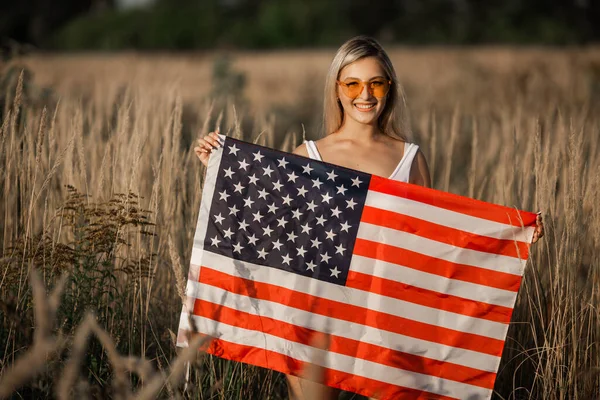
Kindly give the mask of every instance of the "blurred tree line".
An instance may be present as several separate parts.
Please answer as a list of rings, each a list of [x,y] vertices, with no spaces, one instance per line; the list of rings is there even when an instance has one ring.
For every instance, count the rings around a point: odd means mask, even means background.
[[[145,7],[123,10],[117,7],[114,0],[20,0],[7,2],[0,6],[0,37],[48,49],[74,50],[85,49],[158,49],[249,48],[275,48],[337,45],[354,34],[368,34],[390,43],[421,44],[535,43],[544,44],[578,44],[596,42],[600,39],[600,0],[384,0],[157,0]]]

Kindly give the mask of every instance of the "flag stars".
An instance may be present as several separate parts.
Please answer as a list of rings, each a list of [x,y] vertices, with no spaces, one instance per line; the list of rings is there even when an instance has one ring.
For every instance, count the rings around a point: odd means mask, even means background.
[[[335,278],[339,278],[339,276],[338,275],[342,272],[336,268],[338,267],[334,267],[333,269],[330,269],[331,275],[329,276],[334,277],[335,275]]]
[[[233,252],[236,253],[236,252],[240,254],[241,254],[243,247],[240,243],[237,243],[233,245]]]
[[[323,243],[319,241],[318,238],[314,238],[316,239],[311,240],[312,245],[311,248],[319,248],[319,246]]]
[[[323,183],[317,178],[313,180],[312,179],[313,184],[313,188],[315,188],[315,187],[319,189],[320,189],[320,187]]]
[[[343,186],[345,185],[341,185],[336,187],[337,191],[337,194],[340,194],[345,195],[345,193],[347,190],[348,189]]]
[[[286,168],[286,165],[290,162],[286,161],[286,159],[282,157],[283,158],[278,159],[278,163],[279,167],[284,168]]]
[[[245,161],[245,159],[244,159],[240,161],[239,162],[239,168],[245,170],[246,170],[246,169],[250,164]]]
[[[273,182],[274,189],[280,191],[283,186],[284,185],[280,183],[278,179],[277,181]]]
[[[269,167],[271,166],[266,166],[268,167],[263,168],[263,173],[265,176],[269,176],[270,177],[272,172],[274,171]]]
[[[278,227],[285,227],[285,225],[287,222],[285,219],[285,217],[280,217],[282,218],[277,219]]]
[[[266,207],[268,207],[268,212],[275,214],[278,209],[278,207],[274,204],[270,204]]]
[[[268,194],[268,193],[264,188],[258,191],[258,198],[261,199],[266,200],[266,198]]]
[[[341,225],[341,231],[348,232],[348,229],[352,226],[347,223],[348,222],[343,222]]]
[[[236,216],[237,214],[237,213],[241,210],[237,209],[236,205],[231,206],[233,207],[228,207],[230,211],[229,215],[233,215]]]
[[[291,204],[292,199],[289,195],[285,195],[287,196],[282,197],[282,200],[285,205],[290,206]]]
[[[235,187],[234,192],[237,192],[241,194],[244,187],[243,186],[241,183],[238,183],[233,186]]]
[[[253,221],[256,222],[260,222],[262,220],[263,216],[258,210],[257,212],[253,214]]]
[[[346,201],[347,203],[347,208],[349,208],[353,210],[354,210],[354,206],[358,204],[354,201],[354,200],[352,197],[351,199]]]
[[[333,239],[336,235],[336,233],[334,233],[332,229],[326,232],[326,238],[333,241]]]
[[[293,218],[294,218],[299,221],[301,218],[302,214],[299,209],[295,209],[297,210],[292,211]]]
[[[328,194],[330,193],[324,193],[322,196],[322,201],[326,203],[328,203],[333,197]]]
[[[249,176],[250,183],[252,184],[256,184],[256,182],[260,179],[256,177],[256,174],[253,174]]]
[[[318,265],[311,261],[309,261],[306,263],[306,267],[308,271],[309,270],[313,272],[315,271],[315,267]]]
[[[253,153],[254,158],[254,162],[255,161],[261,162],[264,157],[260,152],[260,151],[255,152],[257,153]]]
[[[302,232],[302,233],[309,234],[309,232],[313,229],[308,225],[310,224],[306,223],[305,224],[301,226]]]
[[[267,226],[263,228],[263,235],[268,237],[269,236],[272,234],[273,230],[274,229],[271,229],[267,224]]]
[[[221,224],[224,219],[224,216],[223,218],[220,212],[218,215],[214,216],[216,223]]]
[[[240,229],[245,230],[249,227],[249,224],[247,223],[243,220],[241,220],[239,225]]]
[[[300,196],[307,197],[305,196],[308,191],[308,190],[303,187],[305,186],[302,186],[298,188],[298,195]]]
[[[218,200],[222,200],[227,201],[228,197],[230,197],[226,190],[222,190],[224,191],[219,192],[220,199]]]
[[[291,241],[293,244],[298,236],[293,232],[289,232],[291,233],[287,233],[288,241]]]
[[[296,179],[299,177],[292,171],[292,173],[290,174],[288,174],[288,181],[295,183],[296,183]]]
[[[328,263],[331,258],[331,255],[330,257],[326,251],[325,253],[321,255],[321,262]]]
[[[239,149],[234,145],[236,144],[234,144],[229,147],[229,154],[234,154],[232,155],[237,156],[237,152],[241,149]]]
[[[362,182],[359,178],[358,176],[353,179],[352,180],[352,186],[360,187],[360,185]]]
[[[288,254],[286,254],[282,256],[282,262],[283,264],[287,264],[289,266],[292,259]]]
[[[258,257],[264,259],[266,259],[266,257],[268,253],[263,249],[261,249],[257,251],[258,253]]]
[[[223,233],[224,237],[228,239],[231,239],[233,235],[233,230],[232,232],[229,228],[223,231]]]
[[[218,245],[221,241],[218,238],[218,236],[215,236],[215,237],[211,239],[211,245],[215,247],[218,247]]]
[[[226,169],[225,168],[224,173],[226,178],[232,178],[234,173],[231,169],[231,167],[230,167]]]
[[[309,211],[313,211],[314,212],[316,208],[316,204],[311,199],[311,201],[307,203],[307,208]]]
[[[313,169],[314,168],[311,168],[310,164],[306,164],[308,165],[303,166],[303,173],[308,174],[310,174]]]
[[[254,202],[249,196],[248,198],[244,199],[244,203],[245,207],[246,207],[250,208]]]
[[[322,216],[318,216],[317,219],[317,224],[323,226],[324,226],[325,221],[326,223],[326,218],[325,218]]]
[[[336,206],[335,208],[331,209],[332,215],[334,217],[339,218],[339,214],[340,215],[342,211],[338,209],[340,208]]]
[[[343,256],[343,255],[345,251],[345,249],[341,243],[340,245],[335,247],[336,251],[336,254],[339,254]]]
[[[249,244],[253,245],[254,246],[258,240],[258,239],[255,234],[252,234],[252,235],[248,237]]]
[[[299,256],[304,257],[304,256],[307,251],[308,250],[305,250],[303,246],[300,246],[297,250]]]
[[[335,179],[338,175],[337,176],[333,170],[327,173],[327,180],[335,181]]]
[[[275,250],[279,250],[279,251],[281,250],[281,246],[284,244],[282,243],[278,240],[277,240],[273,242],[273,247],[274,245],[273,249]]]

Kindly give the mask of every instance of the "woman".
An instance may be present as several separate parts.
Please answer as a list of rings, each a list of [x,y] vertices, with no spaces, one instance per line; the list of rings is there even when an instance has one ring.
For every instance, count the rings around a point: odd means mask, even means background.
[[[427,161],[417,145],[408,142],[406,136],[409,132],[406,115],[406,108],[401,88],[388,55],[374,39],[362,35],[349,40],[339,48],[329,69],[325,85],[324,110],[324,137],[316,142],[307,141],[294,150],[296,154],[404,182],[430,187],[431,182]],[[292,399],[336,399],[340,390],[288,375],[288,388]],[[198,146],[193,149],[206,166],[211,149],[219,147],[218,134],[213,132],[198,141]],[[533,243],[543,236],[542,216],[538,216],[538,225],[534,234]]]

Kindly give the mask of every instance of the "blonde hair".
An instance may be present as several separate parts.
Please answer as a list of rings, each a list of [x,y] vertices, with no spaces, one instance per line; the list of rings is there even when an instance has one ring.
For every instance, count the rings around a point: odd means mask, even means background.
[[[360,59],[367,57],[375,57],[378,61],[392,83],[387,96],[386,104],[379,118],[379,128],[384,134],[402,140],[406,142],[411,134],[403,89],[398,80],[391,61],[385,51],[375,39],[367,36],[357,36],[344,43],[338,50],[331,64],[326,78],[324,94],[324,106],[323,127],[325,135],[335,132],[342,126],[344,114],[343,106],[338,102],[337,91],[337,82],[341,70],[346,66]]]

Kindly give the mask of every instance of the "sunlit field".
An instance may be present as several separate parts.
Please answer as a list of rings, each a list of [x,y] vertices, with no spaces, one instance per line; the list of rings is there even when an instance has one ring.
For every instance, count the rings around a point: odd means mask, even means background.
[[[0,240],[2,245],[0,287],[0,398],[107,398],[277,399],[288,398],[283,375],[189,351],[183,352],[174,345],[201,194],[203,170],[192,149],[195,139],[220,126],[222,133],[289,152],[303,140],[321,137],[323,79],[335,49],[314,51],[255,53],[29,55],[0,65]],[[408,138],[420,145],[429,163],[435,188],[529,211],[542,211],[547,235],[534,245],[514,311],[495,387],[496,399],[600,399],[600,127],[600,49],[588,48],[560,50],[531,48],[414,49],[396,48],[389,51],[406,93],[412,128]],[[192,361],[185,386],[186,361]],[[343,399],[360,397],[344,393]]]

